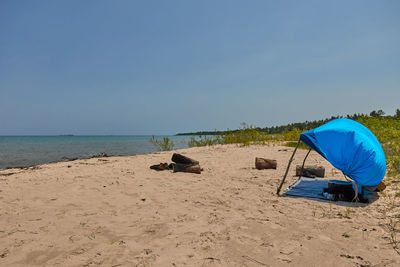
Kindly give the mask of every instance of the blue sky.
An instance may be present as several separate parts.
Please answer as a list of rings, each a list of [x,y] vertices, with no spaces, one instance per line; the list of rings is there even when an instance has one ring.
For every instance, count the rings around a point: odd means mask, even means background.
[[[353,113],[367,113],[374,109],[382,109],[391,115],[400,104],[400,1],[196,1],[100,1],[14,1],[1,0],[0,6],[0,135],[85,134],[171,134],[190,131],[236,128],[243,122],[262,127]]]

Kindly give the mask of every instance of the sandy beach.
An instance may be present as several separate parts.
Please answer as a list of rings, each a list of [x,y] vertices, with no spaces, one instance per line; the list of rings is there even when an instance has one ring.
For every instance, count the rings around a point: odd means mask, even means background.
[[[96,158],[48,164],[26,169],[9,169],[0,171],[0,266],[275,266],[400,266],[400,256],[393,247],[393,242],[396,238],[394,216],[399,213],[399,203],[392,192],[396,184],[392,183],[378,200],[369,204],[355,204],[340,202],[327,202],[301,198],[275,196],[276,189],[283,175],[293,148],[278,146],[250,146],[221,145],[217,146],[185,149],[178,152],[199,161],[204,170],[201,174],[160,172],[149,169],[150,165],[171,161],[172,151],[137,156]],[[326,167],[326,177],[343,179],[343,175],[313,150],[307,160],[309,164],[318,164]],[[277,170],[258,170],[254,168],[255,157],[277,159],[278,165]],[[307,151],[299,150],[283,189],[295,181],[295,165],[301,163]]]

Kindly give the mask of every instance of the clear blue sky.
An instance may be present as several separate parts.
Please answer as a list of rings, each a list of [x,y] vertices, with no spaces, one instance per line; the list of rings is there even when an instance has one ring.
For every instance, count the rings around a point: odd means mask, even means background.
[[[262,127],[323,118],[330,116],[381,109],[391,115],[400,105],[400,1],[354,1],[213,1],[121,1],[69,1],[27,1],[1,0],[0,5],[0,135],[83,134],[171,134],[179,132],[236,128],[243,122]]]

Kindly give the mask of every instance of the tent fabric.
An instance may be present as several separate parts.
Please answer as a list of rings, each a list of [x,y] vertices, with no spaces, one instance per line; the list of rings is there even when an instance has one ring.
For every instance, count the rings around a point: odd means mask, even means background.
[[[300,140],[313,149],[330,162],[333,166],[341,171],[360,185],[367,186],[377,186],[382,180],[386,172],[386,159],[381,145],[373,133],[367,128],[358,122],[348,119],[343,118],[333,120],[317,128],[308,131],[301,134]]]

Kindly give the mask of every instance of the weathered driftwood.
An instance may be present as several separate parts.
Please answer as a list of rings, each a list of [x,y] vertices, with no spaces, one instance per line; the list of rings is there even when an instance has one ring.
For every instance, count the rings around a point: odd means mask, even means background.
[[[383,182],[380,182],[380,185],[379,183],[376,189],[376,191],[380,192],[385,190],[386,186],[387,185]]]
[[[296,176],[299,176],[307,174],[308,175],[313,175],[319,177],[324,177],[325,173],[325,168],[322,166],[304,166],[302,174],[301,173],[300,174],[302,165],[297,165],[296,168]]]
[[[276,169],[277,167],[277,162],[276,160],[261,158],[256,157],[255,160],[255,165],[256,169],[260,169],[258,170],[265,169]]]
[[[186,164],[197,165],[199,164],[199,162],[195,160],[180,154],[176,153],[174,153],[172,157],[172,161],[176,163],[182,164]]]
[[[200,166],[201,165],[195,164],[196,165],[191,164],[187,164],[175,163],[173,166],[173,171],[176,172],[184,172],[195,173],[200,174],[202,170]]]
[[[173,165],[175,165],[175,163],[170,163],[168,166],[169,171],[170,170],[173,170]]]
[[[169,165],[167,164],[169,163],[162,163],[158,164],[150,166],[150,169],[157,170],[157,171],[168,170]]]

